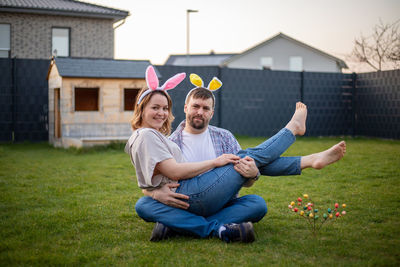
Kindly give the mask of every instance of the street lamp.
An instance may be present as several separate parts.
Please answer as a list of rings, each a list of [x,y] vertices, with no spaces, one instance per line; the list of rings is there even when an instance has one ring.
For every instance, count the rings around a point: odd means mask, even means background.
[[[198,11],[199,10],[195,10],[187,9],[186,11],[187,27],[187,46],[186,57],[186,61],[187,65],[189,65],[189,61],[190,39],[190,31],[189,26],[190,28],[189,14],[192,13],[197,13]]]

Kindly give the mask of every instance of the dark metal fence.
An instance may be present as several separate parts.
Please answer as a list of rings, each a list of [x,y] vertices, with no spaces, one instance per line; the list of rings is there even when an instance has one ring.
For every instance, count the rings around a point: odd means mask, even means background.
[[[353,120],[355,116],[353,108],[354,74],[297,72],[258,70],[233,69],[212,67],[193,67],[157,66],[165,79],[178,72],[197,73],[202,77],[206,86],[213,76],[219,77],[224,83],[223,87],[215,94],[217,103],[215,115],[211,123],[230,130],[236,134],[255,136],[271,136],[281,128],[291,118],[294,108],[294,103],[301,100],[307,104],[309,112],[307,124],[307,135],[312,136],[341,135],[350,135],[354,133]],[[193,87],[188,80],[171,92],[175,104],[173,110],[176,117],[174,127],[184,118],[183,107],[186,94]]]
[[[395,70],[393,71],[389,71],[370,73],[357,74],[357,85],[355,90],[356,100],[354,104],[356,112],[355,129],[355,135],[370,136],[386,138],[400,139],[400,70]]]
[[[0,59],[0,141],[14,141],[18,142],[27,141],[44,141],[48,140],[48,83],[46,78],[50,60],[14,59]]]
[[[303,101],[308,105],[307,136],[324,136],[357,135],[400,139],[400,70],[360,74],[324,73],[257,70],[234,69],[213,67],[156,66],[164,80],[179,72],[196,73],[203,78],[206,86],[214,75],[223,81],[223,87],[215,93],[216,99],[216,108],[212,124],[228,129],[236,134],[252,136],[271,136],[281,128],[292,117],[295,101]],[[46,78],[50,60],[0,59],[0,141],[17,141],[48,141],[47,117],[48,103],[48,86]],[[192,87],[188,78],[175,89],[169,91],[174,103],[173,111],[176,118],[173,127],[175,128],[184,118],[183,106],[186,95]]]
[[[304,101],[308,107],[307,128],[307,134],[311,136],[324,136],[353,135],[353,130],[352,121],[354,114],[352,107],[353,87],[353,74],[329,73],[304,73]]]

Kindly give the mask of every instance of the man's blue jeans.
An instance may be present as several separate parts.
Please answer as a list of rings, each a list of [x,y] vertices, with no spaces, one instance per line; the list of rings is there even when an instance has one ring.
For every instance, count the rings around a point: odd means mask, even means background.
[[[217,233],[220,226],[227,223],[251,221],[255,222],[261,220],[266,213],[267,209],[265,202],[261,197],[253,195],[246,196],[236,199],[234,197],[246,181],[240,174],[235,171],[232,164],[214,169],[191,179],[179,181],[180,185],[176,192],[190,196],[188,201],[190,205],[189,210],[184,210],[171,207],[154,200],[150,197],[143,197],[137,202],[135,207],[137,212],[140,217],[147,221],[160,222],[169,227],[179,232],[184,232],[195,234],[201,237],[205,237]],[[300,157],[282,158],[279,156],[296,140],[291,132],[284,128],[275,135],[258,146],[239,151],[237,154],[241,157],[249,156],[254,159],[262,174],[266,174],[265,172],[271,171],[272,175],[279,175],[300,174]]]

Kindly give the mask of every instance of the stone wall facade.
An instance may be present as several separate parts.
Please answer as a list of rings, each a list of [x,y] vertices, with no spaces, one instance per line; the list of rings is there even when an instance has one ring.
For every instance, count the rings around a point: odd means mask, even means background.
[[[113,21],[110,19],[86,18],[67,16],[58,16],[35,14],[13,13],[0,12],[0,23],[11,24],[11,57],[34,59],[50,59],[52,55],[52,27],[70,28],[70,57],[101,58],[113,59],[114,55],[114,36]]]

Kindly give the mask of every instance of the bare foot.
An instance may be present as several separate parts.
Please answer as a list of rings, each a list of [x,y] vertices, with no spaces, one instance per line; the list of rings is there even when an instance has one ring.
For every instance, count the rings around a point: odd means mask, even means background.
[[[333,163],[339,160],[343,157],[346,152],[346,145],[345,141],[342,141],[327,150],[311,155],[313,157],[313,161],[311,165],[311,167],[317,169],[321,169],[328,165]]]
[[[297,102],[296,104],[296,108],[295,112],[292,117],[292,118],[286,126],[285,128],[289,129],[293,134],[294,135],[298,135],[300,136],[305,134],[306,128],[307,108],[307,106],[301,102]]]

